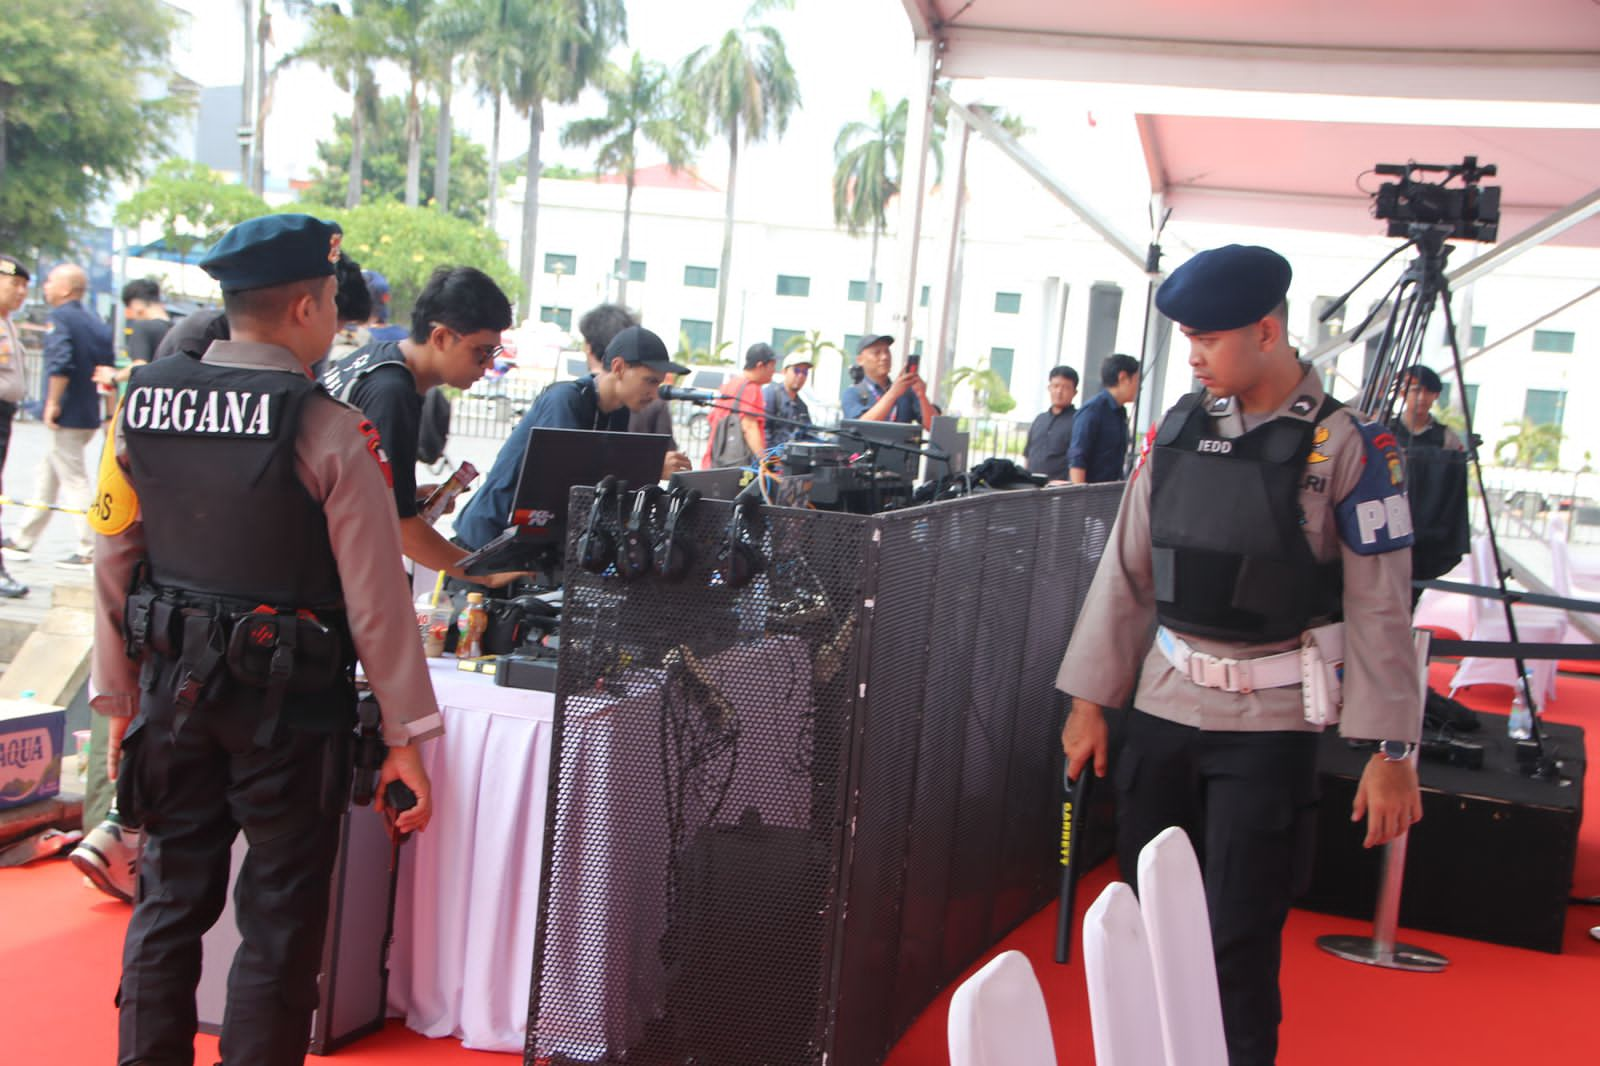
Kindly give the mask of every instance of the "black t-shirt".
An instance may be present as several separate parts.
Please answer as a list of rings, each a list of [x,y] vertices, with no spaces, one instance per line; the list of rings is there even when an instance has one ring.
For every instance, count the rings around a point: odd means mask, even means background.
[[[402,360],[397,362],[383,362],[357,381],[349,395],[349,402],[360,408],[378,430],[393,472],[393,488],[398,516],[403,519],[417,515],[415,470],[423,401],[416,389],[415,378]],[[359,350],[344,358],[351,359],[369,350],[375,350],[380,359],[398,354],[398,343],[382,342]]]
[[[168,319],[141,319],[127,322],[125,326],[126,352],[131,362],[153,362],[161,342],[174,324]]]

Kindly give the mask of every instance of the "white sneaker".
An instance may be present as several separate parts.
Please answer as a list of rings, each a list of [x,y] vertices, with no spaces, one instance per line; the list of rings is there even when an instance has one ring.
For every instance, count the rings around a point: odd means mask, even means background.
[[[143,832],[108,819],[96,826],[70,854],[69,859],[99,890],[123,902],[132,902],[136,886],[138,864]]]

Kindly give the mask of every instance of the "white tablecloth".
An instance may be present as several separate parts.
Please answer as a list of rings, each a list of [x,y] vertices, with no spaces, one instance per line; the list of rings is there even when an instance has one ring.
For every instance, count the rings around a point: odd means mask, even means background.
[[[522,1052],[525,1040],[543,843],[554,703],[553,694],[496,686],[488,676],[459,672],[449,658],[431,661],[432,677],[446,725],[446,736],[422,746],[434,793],[435,815],[429,828],[405,846],[396,911],[396,935],[391,957],[389,1010],[404,1017],[409,1028],[431,1037],[457,1036],[471,1049]]]

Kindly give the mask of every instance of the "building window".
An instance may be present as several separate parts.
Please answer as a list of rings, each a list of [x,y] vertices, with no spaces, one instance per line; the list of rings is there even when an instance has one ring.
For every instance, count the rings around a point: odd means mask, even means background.
[[[771,346],[780,358],[786,353],[791,342],[797,339],[804,338],[805,334],[802,330],[775,329],[772,331]]]
[[[847,363],[853,360],[857,354],[861,344],[864,339],[864,335],[847,334],[844,338],[843,346],[846,360]]]
[[[994,309],[996,313],[1017,314],[1020,312],[1021,293],[996,292],[995,296]]]
[[[931,287],[928,285],[923,285],[920,291],[919,302],[919,306],[926,308],[929,304]]]
[[[628,280],[634,282],[644,282],[646,278],[646,262],[629,258]],[[619,276],[622,272],[622,266],[621,259],[616,259],[613,266],[613,274]]]
[[[683,284],[688,287],[717,288],[718,269],[698,266],[685,266]]]
[[[1535,425],[1549,425],[1560,426],[1563,422],[1566,394],[1566,390],[1543,390],[1529,389],[1525,395],[1524,419]]]
[[[540,311],[540,321],[554,323],[564,330],[570,331],[572,319],[572,309],[550,306],[541,306]]]
[[[1471,327],[1470,336],[1470,347],[1475,349],[1483,347],[1486,342],[1486,327],[1482,325],[1475,325]]]
[[[852,302],[865,302],[866,298],[867,285],[866,281],[850,281],[848,288],[848,300]],[[883,286],[881,281],[875,283],[875,289],[874,302],[882,302]]]
[[[785,296],[807,297],[809,293],[810,278],[803,276],[778,275],[776,281],[776,295]]]
[[[1014,361],[1014,349],[1010,348],[992,347],[989,362],[990,368],[1001,378],[1009,391]]]
[[[711,343],[712,325],[711,321],[691,320],[685,319],[680,321],[680,347],[683,352],[696,353],[709,351]]]
[[[1535,330],[1533,336],[1533,351],[1542,352],[1569,354],[1574,351],[1575,333],[1568,331]]]
[[[912,354],[913,354],[919,357],[923,354],[923,341],[920,339],[915,339]]]
[[[577,263],[576,256],[553,253],[547,253],[544,259],[544,273],[571,276],[576,273]]]

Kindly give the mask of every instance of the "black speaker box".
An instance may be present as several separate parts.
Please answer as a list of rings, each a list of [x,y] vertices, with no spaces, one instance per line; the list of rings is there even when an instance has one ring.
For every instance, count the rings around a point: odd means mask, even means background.
[[[1483,729],[1466,737],[1485,746],[1485,766],[1475,770],[1424,762],[1420,766],[1424,816],[1410,832],[1399,920],[1401,926],[1506,945],[1560,953],[1575,862],[1585,768],[1583,729],[1574,726],[1544,725],[1547,748],[1560,760],[1562,780],[1536,780],[1520,773],[1504,716],[1479,713]],[[1353,750],[1331,730],[1323,738],[1318,760],[1322,795],[1316,857],[1311,888],[1299,905],[1318,911],[1359,918],[1372,918],[1377,894],[1382,850],[1361,847],[1366,825],[1349,821],[1356,785],[1369,753]]]

